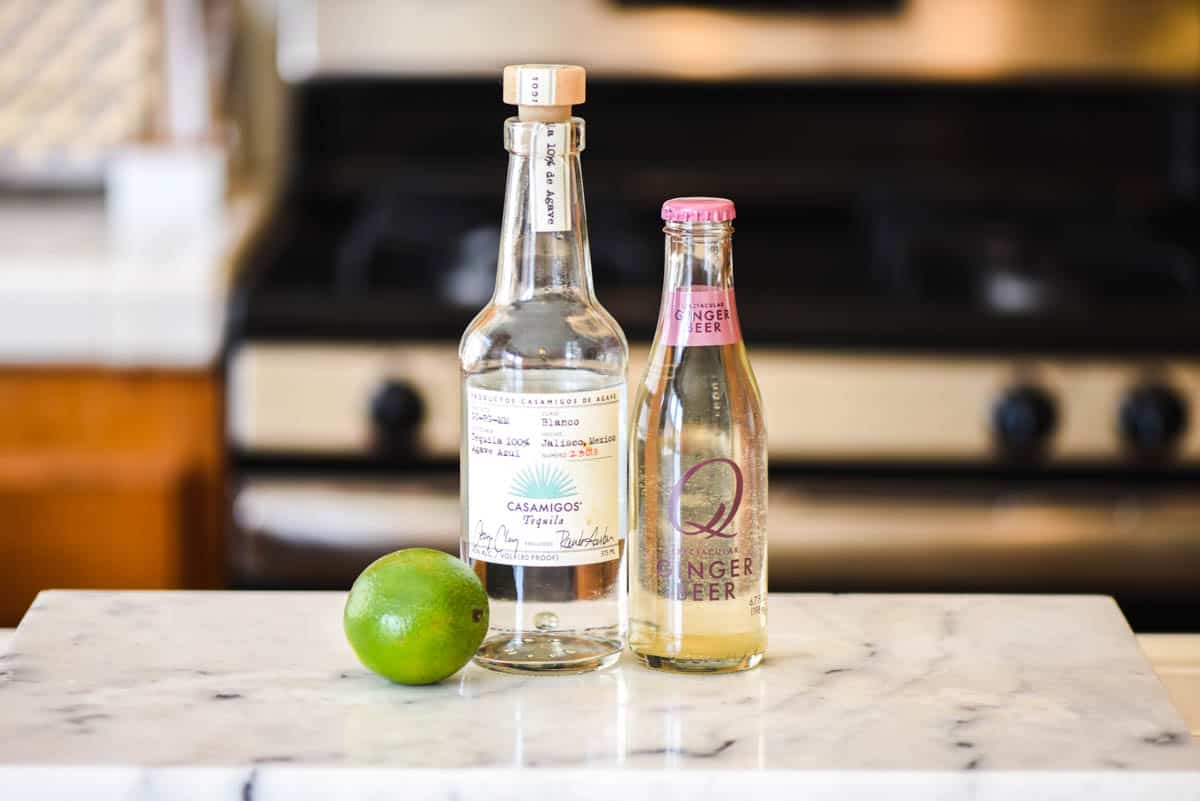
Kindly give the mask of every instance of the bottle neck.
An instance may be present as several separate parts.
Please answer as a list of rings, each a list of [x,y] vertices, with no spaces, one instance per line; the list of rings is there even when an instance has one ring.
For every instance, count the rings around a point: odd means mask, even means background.
[[[732,259],[732,238],[733,228],[731,222],[704,222],[690,223],[670,222],[665,225],[665,271],[664,296],[674,290],[696,287],[708,287],[728,289],[733,288]]]
[[[742,338],[733,291],[732,260],[732,224],[728,222],[672,223],[666,224],[666,265],[662,303],[655,347],[740,346]]]
[[[577,118],[557,124],[511,118],[505,122],[505,147],[510,152],[494,304],[505,305],[547,296],[573,296],[581,302],[594,302],[580,154],[584,147],[584,120]]]

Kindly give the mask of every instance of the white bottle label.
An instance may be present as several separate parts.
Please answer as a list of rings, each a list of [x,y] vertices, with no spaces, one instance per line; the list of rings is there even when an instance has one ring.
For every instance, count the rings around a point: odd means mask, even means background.
[[[554,68],[539,68],[524,66],[519,69],[518,105],[550,105],[554,99],[556,74]]]
[[[563,566],[589,564],[619,559],[622,534],[620,494],[620,434],[623,386],[600,390],[558,393],[513,393],[467,388],[468,552],[472,559],[511,565]]]
[[[571,216],[569,198],[569,170],[567,158],[570,147],[571,123],[539,123],[533,135],[530,164],[530,200],[532,207],[533,226],[535,232],[558,232],[571,230]]]

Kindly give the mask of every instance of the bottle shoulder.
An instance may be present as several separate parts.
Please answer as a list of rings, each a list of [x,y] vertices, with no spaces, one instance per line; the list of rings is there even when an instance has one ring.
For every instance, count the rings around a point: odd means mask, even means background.
[[[764,429],[762,398],[755,375],[744,350],[731,352],[723,348],[690,348],[682,351],[658,347],[656,342],[647,364],[633,389],[635,416],[669,405],[681,410],[685,416],[718,417],[732,413],[757,430]]]
[[[609,313],[601,305],[562,296],[548,296],[501,306],[490,304],[479,312],[463,333],[459,347],[459,356],[463,369],[469,372],[494,366],[537,367],[549,362],[556,366],[575,366],[624,372],[628,360],[628,345],[624,333]]]

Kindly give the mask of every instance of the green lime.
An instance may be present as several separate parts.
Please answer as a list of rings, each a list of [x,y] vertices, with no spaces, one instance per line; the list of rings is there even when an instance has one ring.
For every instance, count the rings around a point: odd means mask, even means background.
[[[457,672],[475,653],[488,629],[489,611],[487,595],[479,579],[464,562],[445,553],[427,548],[410,548],[385,555],[368,566],[353,583],[344,610],[344,627],[349,643],[365,667],[397,683],[417,685],[435,683]]]

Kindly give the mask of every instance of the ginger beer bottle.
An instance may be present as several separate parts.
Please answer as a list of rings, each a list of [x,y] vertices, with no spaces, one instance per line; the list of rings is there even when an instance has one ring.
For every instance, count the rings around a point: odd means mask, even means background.
[[[625,380],[628,350],[622,330],[598,302],[593,290],[579,153],[584,149],[584,120],[571,116],[571,106],[584,101],[584,69],[565,65],[522,65],[504,69],[504,100],[520,108],[503,126],[509,165],[494,297],[466,329],[459,346],[463,382],[461,470],[462,554],[483,582],[491,599],[490,630],[475,658],[482,666],[510,672],[578,672],[606,666],[618,660],[625,643],[624,541],[628,518]]]
[[[691,197],[666,201],[661,212],[666,223],[665,276],[658,328],[633,408],[631,446],[630,647],[647,667],[685,672],[725,672],[752,668],[761,662],[766,648],[767,488],[766,439],[759,392],[743,343],[734,296],[731,243],[734,204],[726,199]]]

